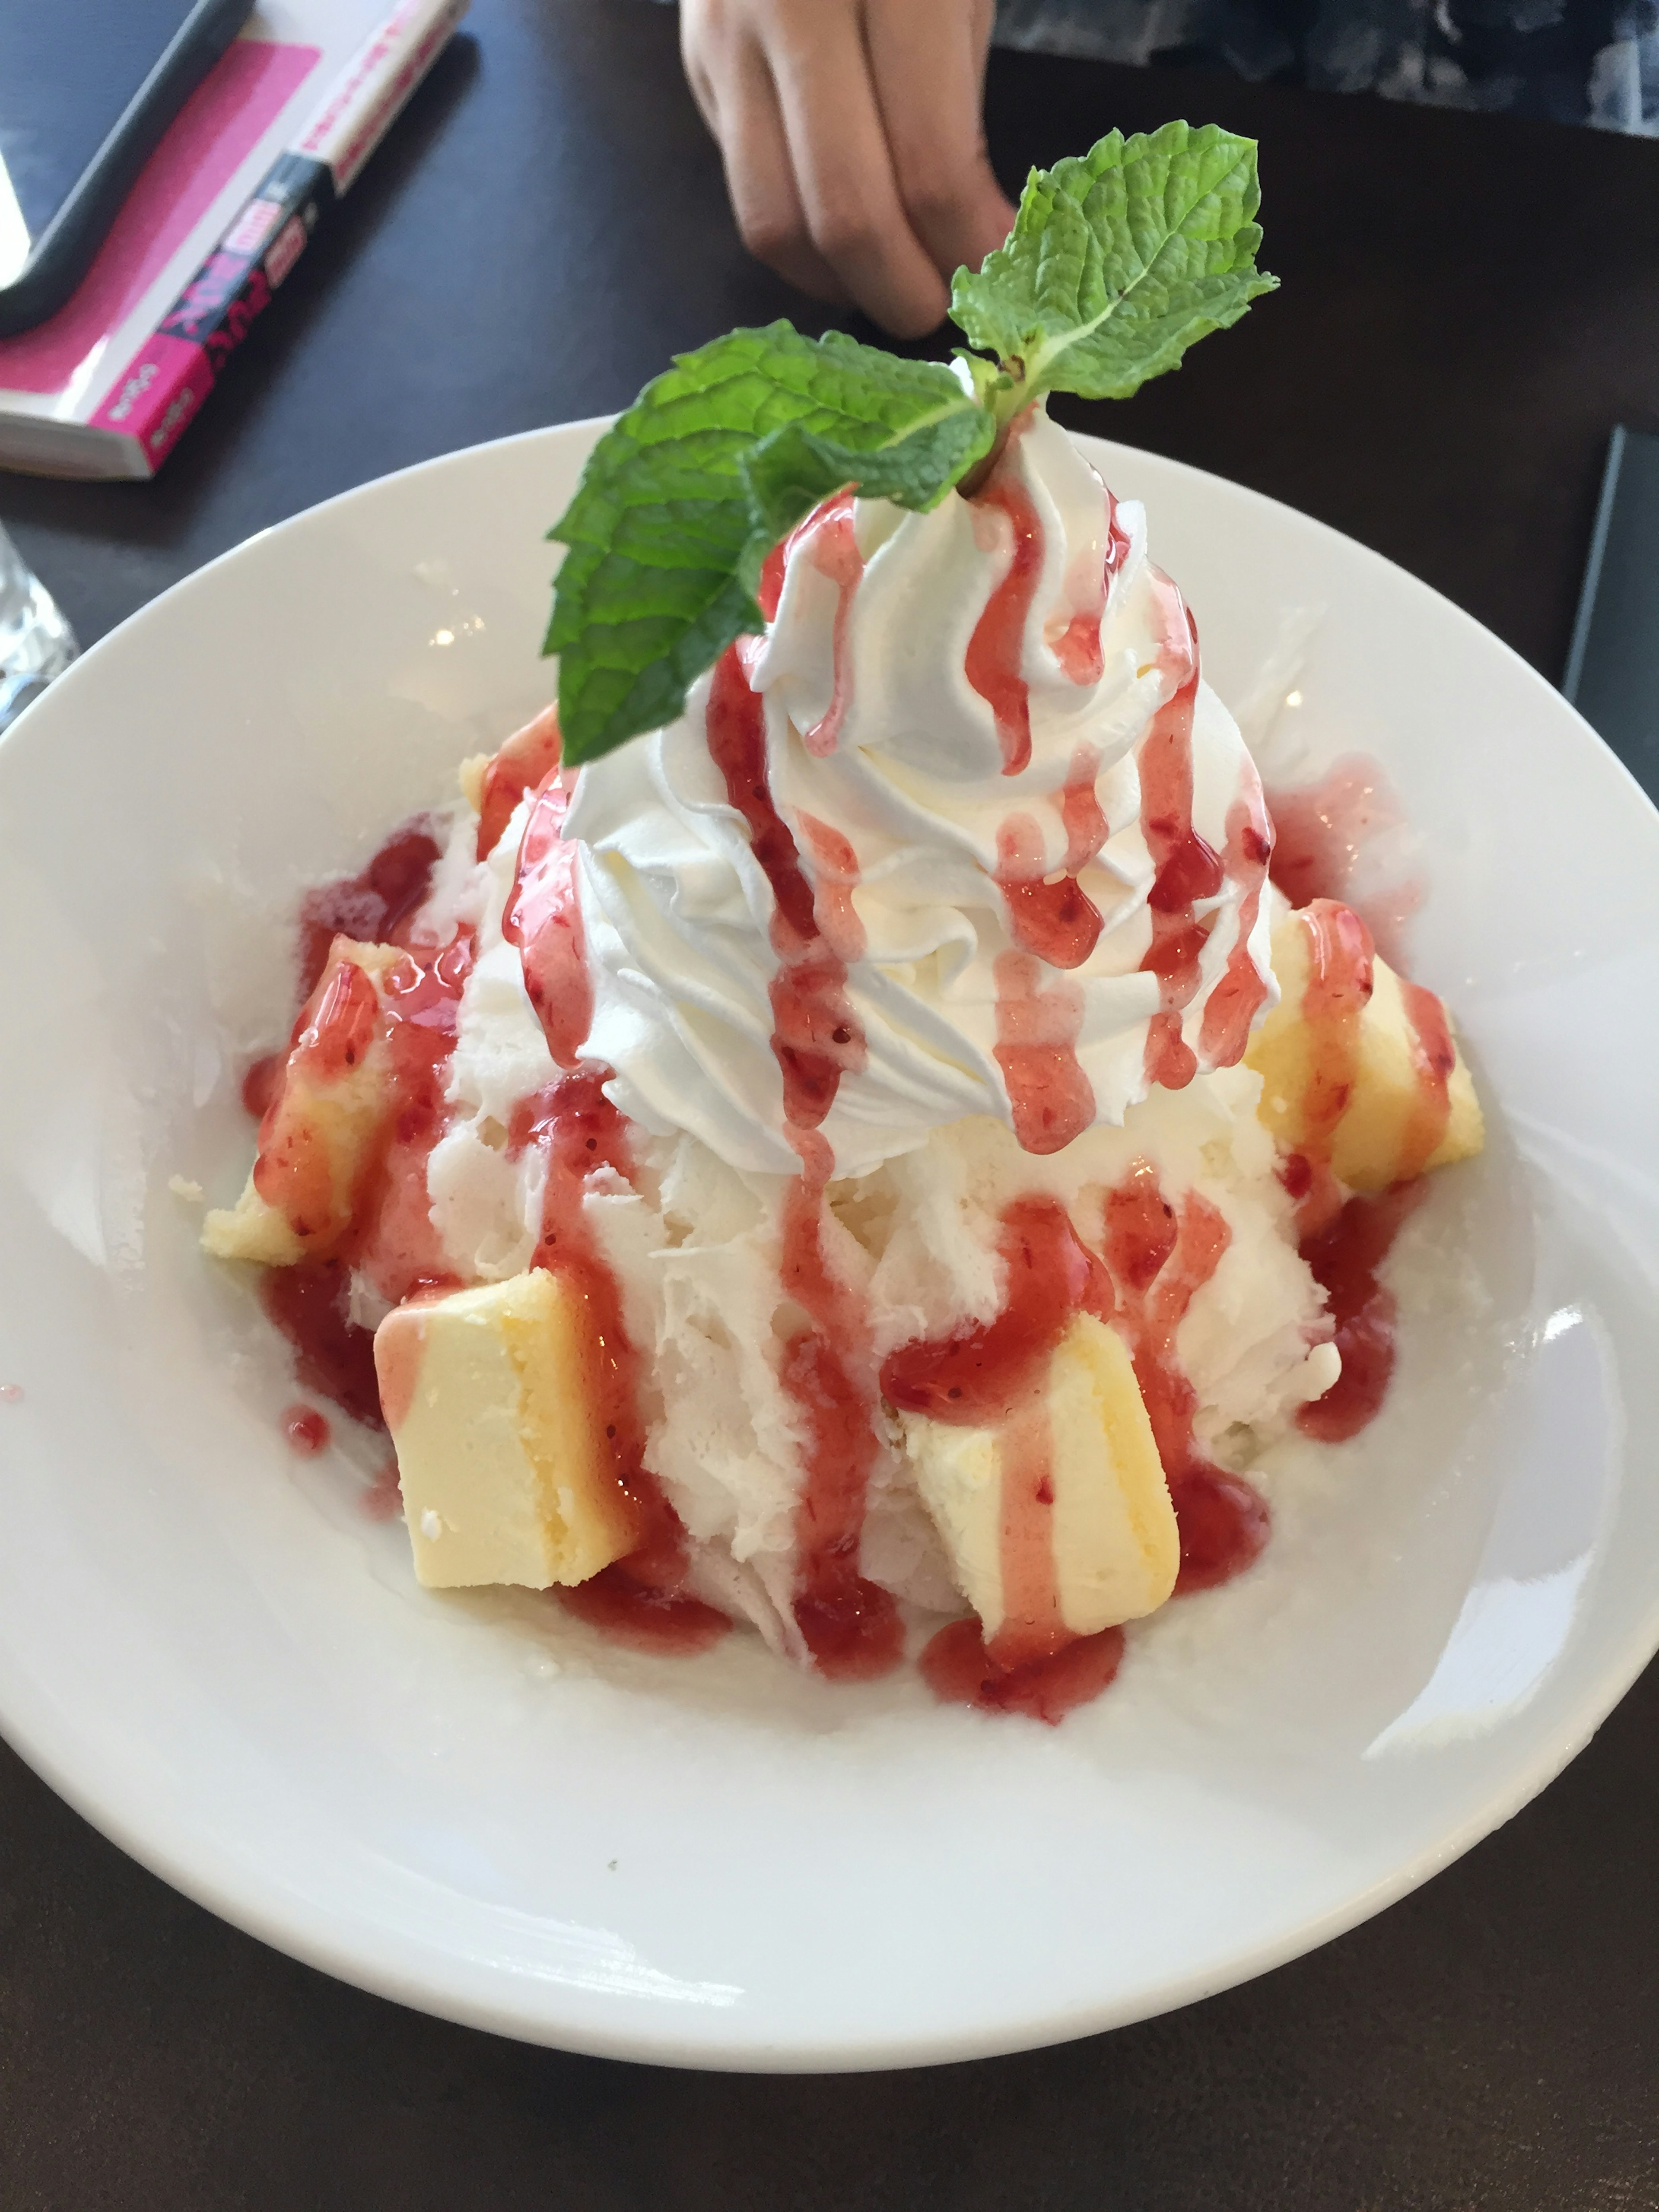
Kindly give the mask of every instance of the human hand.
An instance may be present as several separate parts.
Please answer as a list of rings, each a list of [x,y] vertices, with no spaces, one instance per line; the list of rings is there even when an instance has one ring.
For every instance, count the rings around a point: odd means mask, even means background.
[[[810,295],[839,305],[850,300],[898,337],[920,336],[938,325],[949,307],[948,276],[963,262],[975,267],[1005,238],[1015,216],[986,158],[981,100],[994,0],[681,0],[682,49],[691,91],[721,150],[730,196],[742,239],[757,258]]]

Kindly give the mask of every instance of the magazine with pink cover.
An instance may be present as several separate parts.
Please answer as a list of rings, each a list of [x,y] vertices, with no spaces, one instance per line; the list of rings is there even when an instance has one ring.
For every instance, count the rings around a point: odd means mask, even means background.
[[[0,465],[51,474],[105,477],[151,476],[199,410],[227,360],[291,270],[319,222],[345,191],[466,9],[462,0],[261,0],[242,32],[185,103],[136,182],[81,286],[64,308],[40,325],[0,342]]]

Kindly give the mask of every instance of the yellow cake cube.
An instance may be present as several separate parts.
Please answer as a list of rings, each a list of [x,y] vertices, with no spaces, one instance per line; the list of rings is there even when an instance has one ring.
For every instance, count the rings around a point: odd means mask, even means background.
[[[1330,1164],[1337,1178],[1354,1190],[1374,1193],[1409,1175],[1477,1154],[1485,1142],[1482,1115],[1470,1073],[1454,1037],[1443,1128],[1433,1118],[1433,1091],[1425,1083],[1420,1045],[1399,976],[1382,958],[1372,958],[1372,990],[1360,1016],[1349,1099],[1330,1136]],[[1271,957],[1281,1000],[1251,1039],[1244,1062],[1263,1078],[1259,1116],[1288,1152],[1303,1150],[1311,1134],[1308,1107],[1320,1052],[1328,1048],[1304,1012],[1313,956],[1313,932],[1299,913],[1291,913],[1273,933]],[[1425,1126],[1431,1140],[1425,1153],[1423,1140]]]
[[[1064,1628],[1082,1637],[1151,1613],[1171,1595],[1179,1565],[1178,1528],[1156,1443],[1127,1348],[1115,1332],[1088,1313],[1078,1313],[1053,1354],[1042,1399],[997,1426],[957,1426],[921,1413],[898,1416],[919,1490],[944,1541],[958,1585],[981,1619],[988,1644],[1008,1618],[1004,1581],[1004,1480],[1022,1444],[1022,1429],[1035,1418],[1046,1425],[1046,1467],[1053,1498],[1049,1525],[1054,1584]]]
[[[384,1411],[394,1444],[417,1577],[428,1588],[505,1583],[538,1588],[580,1583],[633,1548],[638,1539],[635,1507],[617,1479],[592,1401],[585,1307],[560,1277],[541,1269],[397,1309],[380,1324],[374,1352]]]
[[[383,1022],[378,1019],[381,978],[405,956],[395,946],[362,944],[337,936],[321,977],[301,1018],[273,1104],[261,1127],[258,1156],[235,1208],[211,1211],[204,1223],[202,1246],[214,1255],[277,1267],[326,1256],[351,1224],[366,1176],[380,1156],[396,1108],[395,1080]],[[368,1000],[344,973],[360,970],[373,994],[377,1018],[362,1022],[366,1043],[349,1060],[318,1049],[318,1027],[345,991],[356,991],[365,1018],[369,1013]]]

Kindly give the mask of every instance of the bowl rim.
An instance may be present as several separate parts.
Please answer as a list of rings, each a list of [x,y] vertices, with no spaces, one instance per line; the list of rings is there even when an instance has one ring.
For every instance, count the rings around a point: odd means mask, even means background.
[[[1477,1808],[1395,1869],[1322,1912],[1131,1997],[1038,2013],[921,2039],[878,2034],[780,2049],[775,2039],[731,2034],[677,2035],[641,2021],[640,2033],[613,2033],[573,2014],[559,1984],[486,1968],[441,1947],[412,1953],[407,1939],[335,1910],[273,1893],[258,1878],[240,1875],[234,1855],[150,1804],[133,1804],[120,1785],[58,1750],[49,1725],[53,1699],[0,1647],[0,1734],[40,1778],[94,1828],[156,1876],[243,1932],[352,1986],[470,2027],[596,2057],[707,2070],[780,2073],[860,2071],[945,2063],[1044,2047],[1155,2016],[1252,1979],[1345,1933],[1410,1893],[1515,1815],[1577,1755],[1659,1649],[1659,1577],[1647,1601],[1573,1699],[1571,1714],[1514,1763]],[[425,459],[340,492],[254,533],[169,586],[96,641],[0,738],[0,772],[22,733],[29,743],[76,694],[82,668],[94,665],[161,608],[228,565],[246,561],[270,538],[326,526],[329,517],[410,477],[462,474],[483,454],[597,436],[617,417],[605,415],[521,431]],[[1433,586],[1359,540],[1249,486],[1152,451],[1070,430],[1086,453],[1131,453],[1188,479],[1206,495],[1240,501],[1381,563],[1449,613],[1484,652],[1502,653],[1547,696],[1584,761],[1615,768],[1626,796],[1659,824],[1659,811],[1632,774],[1571,704],[1520,653]]]

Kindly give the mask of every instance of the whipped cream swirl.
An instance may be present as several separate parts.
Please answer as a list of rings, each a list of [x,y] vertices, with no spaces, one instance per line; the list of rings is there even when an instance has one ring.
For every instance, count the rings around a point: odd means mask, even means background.
[[[656,1134],[689,1130],[733,1168],[794,1173],[808,1128],[839,1176],[861,1175],[968,1115],[1006,1122],[1030,1152],[1054,1152],[1094,1123],[1116,1124],[1156,1081],[1177,1089],[1204,1068],[1234,1062],[1272,988],[1263,887],[1271,835],[1255,768],[1231,717],[1199,676],[1196,639],[1177,591],[1147,559],[1143,510],[1114,500],[1065,433],[1039,412],[1025,419],[982,492],[918,514],[850,496],[830,502],[797,530],[768,578],[775,605],[764,640],[744,641],[694,688],[680,720],[582,769],[566,820],[594,1008],[583,1056],[610,1064],[615,1103]]]

